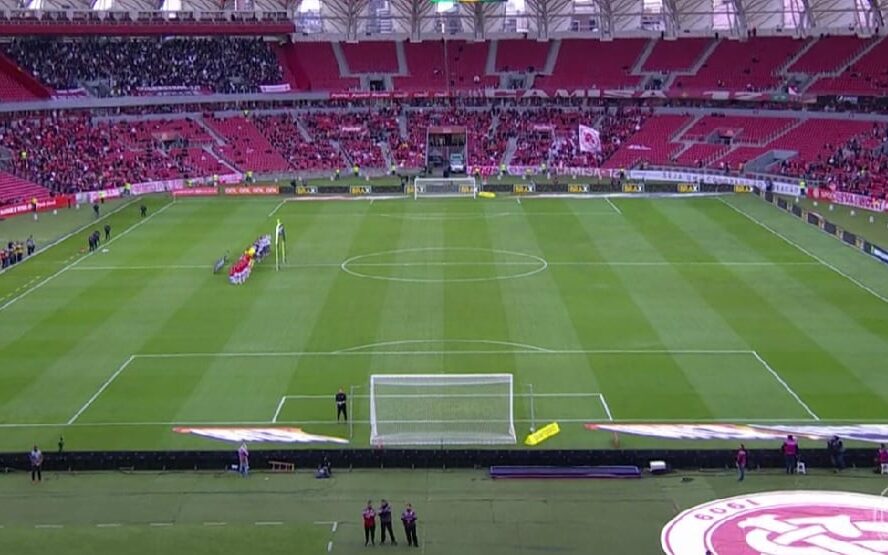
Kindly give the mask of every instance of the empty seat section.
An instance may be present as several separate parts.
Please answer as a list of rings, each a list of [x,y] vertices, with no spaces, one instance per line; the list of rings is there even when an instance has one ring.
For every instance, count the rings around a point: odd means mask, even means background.
[[[398,64],[395,41],[368,41],[358,43],[342,43],[341,47],[350,71],[355,74],[368,73],[398,73]]]
[[[541,71],[545,64],[550,48],[550,43],[528,40],[501,40],[497,42],[496,62],[495,66],[497,72],[510,71]]]
[[[793,55],[804,46],[803,42],[787,37],[763,38],[754,37],[744,41],[722,40],[695,75],[687,76],[679,76],[675,81],[673,89],[694,91],[709,90],[761,91],[773,89],[782,83],[782,78],[776,74],[777,70]]]
[[[643,70],[654,72],[685,71],[691,69],[704,53],[713,40],[709,38],[684,38],[677,40],[658,40],[656,44],[643,65]]]
[[[561,88],[590,88],[619,89],[634,88],[640,83],[640,77],[631,75],[631,69],[640,55],[646,43],[645,39],[623,39],[611,41],[603,41],[588,39],[566,39],[561,41],[558,57],[551,76],[541,76],[536,78],[534,87],[549,90]]]

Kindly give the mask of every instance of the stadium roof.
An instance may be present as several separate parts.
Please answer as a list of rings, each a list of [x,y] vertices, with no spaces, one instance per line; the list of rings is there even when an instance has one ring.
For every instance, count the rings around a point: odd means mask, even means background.
[[[447,35],[480,39],[514,35],[543,39],[571,36],[599,36],[603,38],[664,34],[669,37],[718,33],[741,37],[750,33],[804,36],[826,33],[870,35],[883,26],[888,11],[880,5],[881,0],[509,0],[505,2],[434,3],[429,0],[0,0],[0,7],[8,12],[26,11],[43,15],[53,12],[64,12],[69,19],[76,12],[106,13],[111,12],[161,12],[174,19],[178,12],[216,13],[223,12],[277,12],[292,19],[299,34],[334,40],[361,40],[379,36],[425,39]]]

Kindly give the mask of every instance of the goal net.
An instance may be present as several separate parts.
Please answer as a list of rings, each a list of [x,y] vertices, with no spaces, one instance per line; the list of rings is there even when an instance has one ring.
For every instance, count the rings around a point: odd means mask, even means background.
[[[416,177],[412,185],[412,191],[414,198],[434,196],[447,196],[451,197],[462,196],[469,196],[476,198],[479,188],[474,177],[447,178],[424,178]]]
[[[432,375],[372,375],[370,389],[371,445],[471,445],[514,444],[516,440],[513,412],[513,378],[511,374],[436,374]]]

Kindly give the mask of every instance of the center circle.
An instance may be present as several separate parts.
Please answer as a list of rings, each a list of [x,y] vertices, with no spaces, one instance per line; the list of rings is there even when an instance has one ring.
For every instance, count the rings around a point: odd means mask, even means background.
[[[415,283],[459,283],[493,281],[524,278],[543,272],[548,268],[548,262],[539,256],[513,251],[472,247],[425,247],[384,251],[353,256],[342,262],[340,266],[343,271],[356,277],[387,281]],[[509,269],[504,273],[499,273],[499,269]]]

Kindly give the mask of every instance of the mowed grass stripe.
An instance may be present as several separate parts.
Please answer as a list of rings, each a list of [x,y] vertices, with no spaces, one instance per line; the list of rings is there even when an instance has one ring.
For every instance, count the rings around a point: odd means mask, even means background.
[[[803,267],[791,266],[780,266],[769,269],[771,287],[761,288],[761,295],[779,306],[796,325],[811,336],[818,338],[818,344],[842,362],[868,390],[882,397],[883,402],[888,399],[888,377],[879,371],[880,354],[884,353],[888,339],[888,321],[885,317],[888,310],[870,294],[824,266]],[[770,249],[785,249],[786,245],[764,229],[754,225],[754,231],[743,235],[747,240],[769,242]],[[735,219],[747,220],[728,207],[722,205],[727,215],[718,210],[704,209],[703,214],[717,225]],[[876,413],[880,407],[867,407]],[[836,244],[835,249],[843,249],[842,245]]]
[[[499,281],[506,320],[506,338],[533,346],[555,349],[579,348],[583,344],[574,327],[564,298],[560,296],[555,274],[551,268],[532,277]],[[600,393],[602,388],[593,369],[588,363],[588,359],[582,356],[541,358],[532,356],[514,356],[516,381],[521,380],[516,390],[527,394],[527,384],[532,384],[534,393]],[[546,252],[530,224],[531,217],[526,219],[513,218],[489,223],[492,248],[542,255]],[[536,418],[543,419],[561,417],[600,419],[606,417],[597,398],[590,398],[576,399],[553,399],[536,402]],[[523,210],[565,210],[563,206],[554,206],[548,200],[543,204],[528,201],[522,204]],[[527,418],[528,404],[525,399],[523,406]]]
[[[653,253],[651,260],[663,262],[664,266],[653,269],[645,267],[616,267],[612,270],[627,284],[626,288],[641,312],[658,335],[665,348],[677,351],[690,348],[707,349],[748,349],[745,343],[724,320],[664,258],[656,247],[648,242],[645,236],[634,232],[631,224],[625,232],[634,235],[624,243],[619,237],[608,236],[600,240],[609,257],[625,256],[625,244]],[[788,413],[773,396],[742,397],[736,395],[730,378],[739,376],[739,383],[745,388],[769,391],[780,399],[786,398],[782,388],[753,357],[747,354],[687,355],[675,353],[671,358],[674,364],[680,367],[687,381],[714,418],[743,419],[758,415],[779,418],[798,415],[796,411]],[[659,383],[658,369],[663,357],[638,356],[625,370],[627,382],[636,380],[643,384]],[[642,398],[657,400],[648,412],[637,417],[666,418],[665,411],[680,408],[667,399],[659,401],[659,392],[636,389]],[[634,201],[624,209],[642,217],[653,208],[642,201]],[[583,221],[583,225],[598,238],[603,237],[594,223]],[[658,203],[670,211],[681,201]],[[691,270],[704,276],[707,272],[706,266],[696,266]],[[625,360],[617,360],[613,364],[626,364]],[[687,221],[686,225],[693,229],[693,222]]]
[[[724,314],[726,322],[774,367],[779,369],[781,375],[821,418],[849,418],[846,406],[836,406],[829,382],[812,379],[808,372],[813,368],[819,368],[852,386],[857,393],[855,400],[866,405],[878,401],[878,397],[861,384],[842,362],[834,357],[784,313],[781,306],[771,303],[755,290],[761,285],[760,281],[751,281],[748,273],[734,271],[729,267],[713,267],[705,276],[679,264],[676,268],[714,309]],[[679,223],[671,219],[668,211],[664,211],[662,206],[654,205],[654,210],[648,212],[642,217],[630,215],[649,240],[667,253],[679,243],[684,254],[692,247],[698,258],[706,259],[711,257]],[[777,249],[784,249],[779,245],[773,245]]]
[[[306,318],[302,321],[301,342],[306,350],[330,351],[375,342],[389,284],[383,281],[356,278],[341,271],[329,275],[324,284],[316,284],[316,278],[307,282],[308,287],[318,287]],[[328,395],[326,402],[287,402],[281,414],[282,419],[311,420],[335,420],[333,396],[337,388],[343,387],[348,394],[351,385],[365,385],[368,380],[367,359],[339,360],[335,357],[320,358],[301,358],[293,362],[293,373],[283,393],[292,394]],[[364,215],[342,218],[332,234],[329,225],[323,226],[324,234],[313,237],[320,249],[342,260],[354,255],[393,248],[401,234],[402,221],[394,219],[385,221],[368,216],[370,205],[346,206],[351,211],[360,210]],[[332,433],[341,437],[347,437],[347,430],[343,428]],[[366,412],[359,416],[354,409],[351,419],[368,418]],[[362,444],[368,440],[366,429],[360,430]],[[333,205],[326,213],[332,210],[341,213],[342,206]],[[309,431],[331,432],[311,427]],[[390,209],[401,210],[400,203]]]
[[[440,337],[449,338],[506,340],[510,337],[508,318],[505,307],[509,299],[505,298],[500,280],[464,283],[456,282],[445,283],[443,289],[443,327]],[[514,270],[493,264],[503,258],[503,254],[492,252],[495,248],[493,235],[497,233],[498,219],[480,218],[468,221],[448,220],[442,224],[443,236],[447,246],[473,248],[481,251],[459,251],[442,253],[449,258],[459,260],[478,260],[491,263],[488,267],[474,269],[467,274],[467,270],[457,266],[443,268],[443,276],[458,279],[468,275],[498,277]],[[517,373],[517,358],[513,355],[467,358],[453,355],[445,355],[442,360],[442,370],[451,373],[513,373],[513,388],[520,393],[521,381],[528,378]],[[451,211],[457,212],[468,208],[482,216],[500,208],[501,203],[488,203],[467,200],[449,205]],[[515,399],[515,410],[517,414],[526,414],[522,401]],[[498,407],[501,403],[491,402]],[[502,413],[501,418],[508,416]]]
[[[131,316],[138,318],[139,314],[155,315],[154,333],[144,330],[124,330],[117,331],[118,341],[124,337],[134,344],[127,349],[128,353],[188,351],[198,345],[211,351],[221,350],[232,333],[237,331],[238,319],[230,317],[246,310],[251,300],[245,289],[230,287],[224,275],[213,275],[209,269],[205,274],[188,274],[189,281],[176,291],[161,287],[153,289],[151,298],[127,308]],[[80,418],[85,422],[143,421],[150,419],[175,420],[180,409],[187,401],[210,366],[212,361],[191,361],[187,371],[173,372],[165,361],[145,363],[139,361],[122,373]],[[153,233],[154,240],[143,244],[141,251],[126,253],[132,257],[161,257],[170,246],[176,245],[184,227],[191,224],[204,207],[196,204],[184,205],[173,208],[177,217],[161,230]],[[205,233],[203,241],[212,241],[215,234],[226,229],[249,229],[243,224],[254,221],[255,205],[224,204],[214,210],[215,219],[199,222]],[[158,429],[150,431],[150,441],[160,441],[169,430]]]
[[[885,318],[888,308],[869,293],[822,265],[807,266],[775,264],[770,270],[775,274],[783,274],[774,281],[774,285],[791,287],[793,297],[799,305],[807,305],[811,313],[820,313],[824,310],[833,310],[840,319],[849,320],[855,334],[871,334],[876,343],[888,339],[888,323]],[[729,234],[754,249],[758,249],[773,263],[786,261],[786,252],[805,260],[812,260],[808,256],[787,244],[760,226],[751,225],[747,218],[721,203],[710,203],[695,209],[699,219],[710,224],[712,233]],[[820,322],[830,321],[828,318],[819,318]],[[834,247],[837,251],[841,245],[837,243]],[[842,325],[840,329],[849,329]],[[806,318],[798,321],[805,322]]]
[[[6,367],[3,374],[4,387],[0,389],[0,419],[5,422],[46,422],[48,417],[59,417],[60,422],[68,419],[62,415],[69,410],[71,414],[78,409],[78,396],[91,386],[83,377],[109,375],[125,359],[108,340],[111,330],[105,327],[107,320],[124,310],[128,300],[151,289],[154,280],[151,275],[134,276],[128,288],[119,288],[112,271],[83,280],[78,274],[65,272],[41,289],[11,308],[0,321],[16,325],[0,341]],[[49,408],[43,404],[48,397],[54,400]],[[128,240],[128,236],[116,242],[115,246]],[[84,395],[84,400],[92,394],[93,389]],[[76,322],[76,328],[72,333],[72,321]]]
[[[668,349],[632,297],[627,283],[610,267],[599,267],[590,277],[589,281],[561,273],[552,273],[560,299],[565,299],[565,306],[573,327],[586,348],[620,346],[626,348],[655,348]],[[637,393],[620,373],[620,369],[612,358],[588,354],[586,363],[595,373],[596,379],[618,418],[649,417],[670,418],[677,410],[686,417],[709,418],[713,415],[697,394],[675,360],[667,357],[661,360],[661,364],[651,370],[650,383],[662,384],[659,398],[652,407],[651,400]],[[577,216],[569,216],[562,219],[559,226],[553,226],[530,219],[530,225],[540,245],[561,245],[565,236],[572,238],[576,247],[594,259],[602,259],[597,235],[589,232]]]
[[[768,226],[777,233],[852,278],[884,297],[888,298],[888,282],[885,278],[886,266],[869,256],[862,255],[858,249],[846,245],[838,239],[808,224],[802,222],[793,216],[753,195],[735,195],[722,201],[738,209],[756,221]],[[802,254],[798,248],[751,221],[752,225],[773,236],[774,240]],[[871,295],[874,302],[883,302],[878,297]],[[846,277],[842,277],[851,285],[859,287]],[[828,211],[821,211],[829,219]],[[749,220],[739,212],[737,215]]]

